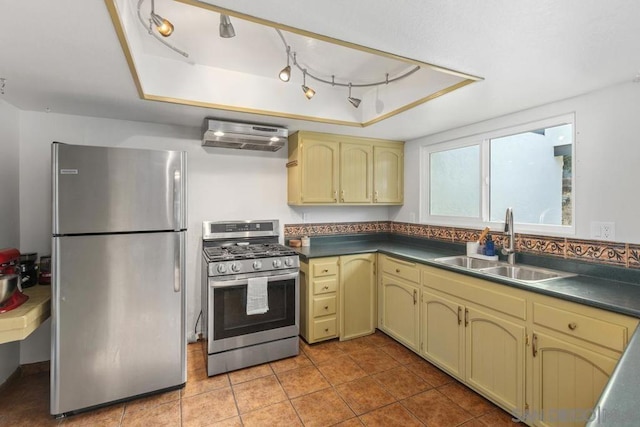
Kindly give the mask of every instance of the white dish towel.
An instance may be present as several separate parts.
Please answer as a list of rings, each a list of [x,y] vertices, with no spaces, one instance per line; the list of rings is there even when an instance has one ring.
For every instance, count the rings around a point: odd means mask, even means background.
[[[268,304],[268,277],[261,277],[257,278],[248,278],[246,313],[248,315],[265,314],[269,309]]]

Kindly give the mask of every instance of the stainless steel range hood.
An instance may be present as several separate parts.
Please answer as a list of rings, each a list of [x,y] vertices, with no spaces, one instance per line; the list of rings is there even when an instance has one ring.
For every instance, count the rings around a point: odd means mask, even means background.
[[[206,118],[203,124],[203,146],[265,151],[277,151],[283,147],[288,136],[288,131],[286,128],[268,125],[244,123],[222,121],[213,119]]]

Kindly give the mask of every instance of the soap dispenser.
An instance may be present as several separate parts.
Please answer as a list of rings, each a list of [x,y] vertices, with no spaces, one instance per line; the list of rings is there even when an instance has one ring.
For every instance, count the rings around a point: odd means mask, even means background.
[[[495,254],[495,245],[492,239],[491,235],[488,235],[486,239],[485,246],[485,255],[488,256],[494,256]]]

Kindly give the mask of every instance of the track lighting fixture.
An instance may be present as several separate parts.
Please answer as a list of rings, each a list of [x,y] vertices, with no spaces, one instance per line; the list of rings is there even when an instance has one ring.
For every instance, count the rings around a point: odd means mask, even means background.
[[[233,26],[228,15],[222,14],[220,15],[219,36],[223,38],[231,38],[236,36],[235,31]]]
[[[150,15],[151,19],[157,30],[162,36],[167,37],[171,35],[174,29],[174,27],[172,23],[166,19],[155,13],[155,9],[154,0],[151,0],[151,11]]]
[[[279,74],[279,78],[284,82],[288,82],[290,80],[291,74],[291,68],[289,64],[290,54],[290,48],[288,45],[286,50],[287,56],[287,65],[281,70]]]
[[[351,82],[348,84],[349,88],[349,95],[347,99],[353,106],[353,107],[358,108],[362,100],[351,96],[351,90],[352,86]]]
[[[315,94],[315,91],[311,88],[306,86],[306,76],[307,72],[305,68],[303,71],[303,79],[302,90],[307,99],[311,99]]]
[[[310,73],[297,62],[296,56],[296,52],[291,53],[291,47],[287,42],[279,28],[275,28],[283,43],[286,49],[287,59],[287,66],[280,71],[279,77],[283,82],[288,82],[291,77],[291,67],[288,62],[293,54],[293,65],[303,72],[303,80],[302,89],[307,99],[311,99],[315,95],[316,91],[305,85],[307,73],[312,78],[318,82],[333,86],[345,87],[349,87],[349,95],[347,99],[354,108],[358,108],[362,100],[351,96],[351,87],[358,87],[364,88],[385,85],[405,78],[411,75],[420,69],[420,66],[416,66],[400,75],[390,79],[387,73],[384,80],[367,83],[352,84],[351,82],[347,83],[336,82],[334,74],[331,76],[331,80],[324,79]]]

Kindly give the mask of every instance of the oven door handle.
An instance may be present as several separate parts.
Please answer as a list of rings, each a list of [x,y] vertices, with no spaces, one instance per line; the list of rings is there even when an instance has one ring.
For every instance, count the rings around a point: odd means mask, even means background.
[[[209,280],[209,286],[213,288],[217,288],[228,287],[233,286],[244,285],[248,283],[248,278],[242,278],[244,279],[232,280]],[[268,282],[296,279],[300,273],[296,272],[295,273],[291,273],[280,275],[271,276],[267,276]]]

